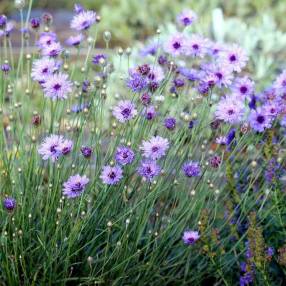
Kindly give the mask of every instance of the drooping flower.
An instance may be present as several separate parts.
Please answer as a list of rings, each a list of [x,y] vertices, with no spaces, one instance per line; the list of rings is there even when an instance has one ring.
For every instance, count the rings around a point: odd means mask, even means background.
[[[81,11],[80,13],[76,14],[73,18],[71,22],[71,28],[76,30],[79,31],[88,30],[96,21],[96,13],[93,11]]]
[[[115,159],[117,163],[124,166],[132,163],[135,157],[135,155],[132,149],[128,147],[124,146],[120,146],[116,148]]]
[[[165,44],[165,51],[173,56],[178,56],[182,55],[185,49],[185,47],[186,39],[184,35],[179,33],[177,33],[171,36],[167,40]]]
[[[39,154],[42,155],[43,160],[46,160],[51,159],[54,163],[62,154],[62,144],[64,140],[63,136],[55,135],[49,135],[51,136],[45,138],[41,144],[38,150]]]
[[[217,119],[222,120],[225,122],[233,124],[239,123],[243,118],[244,113],[245,109],[243,102],[239,100],[234,97],[227,97],[222,99],[221,99],[216,108],[215,115]]]
[[[157,176],[159,175],[161,170],[160,166],[155,162],[157,161],[149,160],[145,160],[141,161],[139,166],[137,169],[138,172],[140,176],[144,177],[146,180],[151,181]]]
[[[45,97],[49,97],[53,100],[62,99],[60,100],[66,99],[68,94],[72,92],[72,83],[68,78],[68,74],[58,73],[57,74],[53,74],[48,76],[43,84],[43,88]]]
[[[185,232],[184,230],[183,238],[182,236],[183,242],[187,245],[192,245],[196,243],[196,242],[200,237],[199,233],[198,231],[186,230]]]
[[[40,82],[40,83],[44,83],[46,78],[50,75],[54,73],[59,68],[59,64],[56,60],[52,58],[44,57],[45,58],[38,59],[33,61],[31,76],[33,80]]]
[[[135,117],[137,115],[137,111],[134,104],[130,101],[129,100],[125,100],[123,101],[119,101],[117,105],[113,108],[113,114],[116,119],[120,122],[123,123],[128,121]]]
[[[106,165],[108,166],[104,166],[100,177],[104,184],[110,185],[114,185],[118,183],[122,178],[123,177],[123,173],[122,169],[119,165],[113,166],[112,166]]]
[[[271,125],[272,120],[271,116],[268,115],[270,114],[266,114],[264,109],[260,108],[255,109],[257,110],[251,110],[249,117],[249,123],[253,130],[260,132],[266,131],[264,130],[271,127]]]
[[[81,195],[85,190],[86,185],[89,183],[89,179],[84,175],[85,176],[80,176],[78,173],[77,175],[71,176],[63,185],[63,195],[67,196],[69,198],[75,198]]]
[[[177,21],[180,25],[184,26],[188,26],[194,23],[197,19],[197,14],[193,11],[189,9],[184,9],[177,17]]]
[[[79,46],[84,39],[83,33],[82,35],[81,33],[74,36],[70,36],[66,41],[66,43],[68,46],[72,46],[76,47]]]
[[[201,175],[201,168],[198,162],[188,161],[190,162],[186,162],[183,166],[182,169],[185,175],[185,176],[190,177],[197,177]]]
[[[160,159],[161,157],[165,156],[167,149],[168,151],[169,145],[168,139],[160,137],[161,136],[154,136],[148,141],[143,141],[141,147],[140,145],[140,149],[143,151],[143,155],[146,159],[147,158],[154,160]]]
[[[226,62],[231,67],[233,71],[239,72],[246,66],[248,59],[248,58],[245,52],[242,48],[237,45],[234,44],[234,45],[229,46],[223,54],[222,56],[222,60]]]
[[[5,63],[1,65],[1,69],[3,73],[7,75],[11,69],[11,66],[9,64]]]
[[[16,206],[16,201],[15,199],[11,197],[6,197],[8,198],[4,198],[3,201],[3,205],[6,210],[10,212],[14,210]]]

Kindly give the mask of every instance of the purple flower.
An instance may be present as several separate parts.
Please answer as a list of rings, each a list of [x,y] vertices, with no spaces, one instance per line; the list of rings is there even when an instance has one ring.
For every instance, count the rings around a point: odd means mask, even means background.
[[[146,158],[148,158],[154,160],[160,159],[161,157],[165,156],[167,149],[168,151],[169,145],[168,139],[160,137],[161,136],[154,136],[148,141],[144,141],[142,142],[142,146],[140,146],[140,148],[143,152],[143,156]]]
[[[76,14],[73,18],[71,22],[71,28],[76,30],[79,31],[86,30],[90,28],[96,21],[96,13],[93,11],[81,11],[80,13]]]
[[[66,139],[62,141],[60,148],[62,155],[68,155],[71,151],[73,147],[73,142],[70,140]]]
[[[188,231],[184,231],[183,238],[182,236],[183,242],[187,245],[192,245],[196,243],[196,242],[200,237],[199,233],[198,231],[186,230]]]
[[[130,70],[132,71],[129,71],[129,76],[126,82],[127,87],[131,89],[134,92],[140,92],[147,88],[148,84],[148,81],[146,77],[142,76],[139,72]]]
[[[193,34],[192,36],[185,41],[184,52],[185,55],[195,57],[203,58],[205,55],[207,51],[206,49],[207,45],[207,40],[199,35]]]
[[[194,69],[190,69],[186,67],[180,67],[178,70],[181,75],[187,78],[187,79],[191,81],[195,81],[199,79],[200,79],[200,75],[198,70]]]
[[[113,166],[106,165],[108,166],[104,166],[100,177],[104,184],[113,185],[117,184],[122,178],[123,176],[123,172],[121,167],[117,165],[112,167]]]
[[[43,84],[43,88],[45,97],[49,97],[53,100],[62,99],[60,100],[66,99],[68,94],[72,92],[72,83],[68,78],[68,74],[59,73],[57,74],[53,74],[48,76]]]
[[[97,65],[101,64],[101,62],[106,60],[107,58],[108,57],[104,54],[98,54],[94,56],[92,62],[93,64]]]
[[[215,144],[223,145],[227,145],[227,138],[224,136],[219,136],[221,137],[217,137],[215,141],[217,143]]]
[[[155,162],[157,161],[147,160],[143,160],[145,161],[141,161],[139,166],[137,169],[138,172],[140,176],[144,177],[146,180],[151,181],[157,176],[159,175],[161,170],[160,166]]]
[[[9,74],[7,73],[11,70],[11,66],[9,64],[5,63],[1,65],[1,69],[3,73],[4,72],[5,74]]]
[[[116,162],[121,165],[127,165],[132,163],[134,159],[135,155],[132,149],[128,147],[124,146],[120,146],[116,148],[115,158]]]
[[[156,53],[159,47],[159,44],[156,42],[152,42],[150,43],[141,49],[140,54],[141,56],[145,57],[149,55],[150,55],[154,56]]]
[[[247,97],[251,96],[254,93],[255,83],[247,77],[242,77],[244,78],[237,78],[231,88],[235,96],[236,94],[239,98],[244,99]]]
[[[79,34],[74,36],[70,36],[66,41],[66,43],[68,46],[72,46],[76,47],[79,46],[84,39],[83,33],[82,35],[81,33]]]
[[[226,145],[230,145],[233,141],[235,139],[236,129],[232,128],[234,129],[231,129],[228,133],[226,137]]]
[[[211,157],[209,161],[211,167],[216,168],[218,168],[219,167],[221,163],[221,159],[220,156],[216,155],[215,155]]]
[[[141,99],[142,104],[146,106],[150,104],[151,102],[151,96],[150,94],[145,92],[145,93],[142,94],[140,99]]]
[[[184,26],[188,26],[190,25],[197,20],[197,14],[193,11],[189,9],[184,9],[177,17],[177,21],[180,25]]]
[[[281,105],[284,105],[281,102],[277,101],[270,101],[263,105],[263,108],[266,114],[267,114],[274,119],[279,115],[282,110]]]
[[[47,160],[50,159],[54,162],[62,155],[63,155],[62,151],[63,143],[65,143],[63,136],[57,135],[49,135],[51,136],[45,138],[41,144],[38,150],[39,154],[42,155],[43,160]]]
[[[84,7],[80,4],[76,3],[74,5],[74,12],[77,14],[79,14],[84,11]]]
[[[71,176],[63,185],[63,194],[69,198],[74,198],[80,196],[84,191],[86,186],[89,182],[89,179],[84,175],[85,176],[80,176],[78,173],[77,175]]]
[[[183,54],[185,47],[186,39],[184,35],[179,33],[177,33],[173,35],[168,39],[167,40],[165,46],[165,51],[173,56],[179,56]]]
[[[164,74],[163,69],[159,66],[155,66],[151,68],[148,74],[148,78],[150,81],[157,82],[157,83],[163,80],[164,78]]]
[[[242,48],[237,45],[230,45],[224,53],[222,57],[222,60],[226,62],[226,64],[229,64],[233,71],[239,72],[246,66],[248,59],[248,58],[245,52]]]
[[[41,33],[38,41],[37,42],[37,46],[41,48],[47,48],[45,47],[49,46],[57,41],[57,35],[53,32],[45,32]]]
[[[172,130],[174,130],[176,126],[176,119],[173,117],[169,117],[164,120],[164,125],[167,129]]]
[[[113,108],[113,115],[119,122],[123,123],[128,121],[135,117],[137,115],[137,111],[134,104],[130,101],[129,100],[125,100],[123,101],[119,101],[117,105]]]
[[[7,17],[6,16],[2,14],[1,16],[0,14],[0,29],[6,28],[5,27],[7,23]]]
[[[224,45],[220,43],[216,42],[208,41],[207,46],[207,53],[214,58],[216,58],[220,57],[222,53],[225,49]]]
[[[157,113],[154,106],[152,105],[148,107],[147,107],[145,111],[145,118],[148,120],[152,120],[156,117]]]
[[[249,116],[249,123],[252,128],[256,131],[258,132],[262,132],[266,129],[271,127],[271,117],[267,114],[266,114],[264,109],[260,108],[255,109],[257,110],[251,110],[251,112]]]
[[[213,77],[214,83],[217,86],[221,88],[222,87],[226,87],[230,85],[232,81],[233,77],[232,70],[229,65],[221,63],[222,64],[212,64],[206,67],[206,75],[211,76]]]
[[[59,64],[55,59],[51,58],[43,57],[45,58],[38,59],[33,61],[31,76],[33,80],[37,81],[43,84],[48,76],[53,74],[59,68]]]
[[[60,55],[62,53],[63,49],[60,43],[58,42],[55,42],[51,43],[51,44],[47,46],[42,48],[42,56],[56,57]]]
[[[87,146],[83,146],[82,148],[81,146],[81,151],[82,155],[86,158],[90,158],[92,154],[92,150],[91,148]]]
[[[188,161],[190,162],[186,162],[183,166],[182,169],[185,175],[185,176],[190,177],[197,177],[201,175],[201,169],[198,162]]]
[[[4,208],[8,211],[13,211],[15,209],[16,205],[16,201],[15,199],[11,197],[6,197],[8,198],[4,198],[3,203]]]
[[[220,101],[217,105],[215,113],[216,118],[225,122],[233,124],[239,123],[242,120],[244,113],[245,108],[243,102],[233,97],[228,97],[220,100]]]
[[[32,18],[30,21],[30,22],[32,29],[39,29],[41,21],[41,19],[39,18]]]

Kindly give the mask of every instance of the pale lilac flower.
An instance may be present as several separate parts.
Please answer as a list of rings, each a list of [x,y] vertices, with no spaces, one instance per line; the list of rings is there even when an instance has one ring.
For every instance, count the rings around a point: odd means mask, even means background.
[[[148,79],[152,81],[159,82],[163,80],[165,76],[164,73],[163,69],[159,66],[155,66],[151,68],[149,73],[148,74]]]
[[[161,170],[160,166],[155,162],[157,161],[147,160],[143,160],[145,161],[141,161],[139,166],[137,169],[138,172],[140,176],[144,177],[146,180],[151,181],[157,176],[159,175]]]
[[[215,113],[216,118],[228,123],[235,124],[241,122],[242,119],[245,111],[245,107],[242,101],[237,99],[234,97],[225,97],[227,98],[222,98],[217,105]]]
[[[79,34],[74,36],[70,36],[66,41],[66,43],[67,45],[76,47],[79,46],[84,39],[83,33],[82,35],[81,33]]]
[[[165,44],[165,51],[173,56],[178,56],[182,55],[185,49],[185,47],[186,39],[184,35],[180,33],[176,33],[168,38]]]
[[[113,108],[113,115],[119,122],[123,123],[128,121],[135,117],[137,115],[137,111],[134,104],[130,101],[129,100],[125,100],[123,101],[119,101],[117,105]]]
[[[71,151],[73,147],[73,142],[71,140],[65,139],[64,139],[61,144],[60,148],[62,155],[68,155]]]
[[[248,58],[245,51],[240,47],[239,46],[234,44],[234,45],[229,46],[223,54],[222,56],[222,60],[226,62],[226,64],[229,64],[233,71],[239,72],[246,66],[248,59]]]
[[[197,14],[193,11],[189,9],[184,9],[177,17],[177,21],[180,25],[184,26],[188,26],[192,24],[197,20]]]
[[[227,145],[227,137],[225,136],[219,136],[221,137],[217,137],[215,141],[217,144],[222,145]]]
[[[96,13],[93,11],[82,11],[74,16],[71,22],[71,28],[77,30],[77,31],[81,31],[89,29],[96,21]]]
[[[32,68],[31,76],[33,80],[37,81],[41,83],[45,82],[45,80],[48,76],[52,74],[59,68],[59,64],[56,60],[52,58],[45,57],[33,61]]]
[[[251,112],[249,116],[249,123],[252,128],[256,131],[258,132],[262,132],[271,127],[272,117],[267,114],[266,114],[264,109],[260,108],[255,109],[257,110],[251,110]]]
[[[277,117],[280,113],[282,110],[283,106],[284,105],[280,103],[282,102],[276,101],[272,101],[265,103],[262,108],[268,116],[269,115],[273,119]]]
[[[74,11],[77,15],[78,14],[84,11],[84,7],[80,4],[76,3],[74,5]]]
[[[188,56],[203,58],[205,55],[207,51],[206,46],[207,48],[207,40],[201,36],[199,35],[194,34],[185,40],[184,50],[184,54]]]
[[[195,243],[200,237],[200,236],[198,232],[199,231],[186,230],[188,231],[185,231],[182,238],[185,244],[190,245],[196,244]]]
[[[276,90],[280,95],[284,95],[286,92],[286,70],[284,70],[277,78],[274,83],[274,85],[273,85]]]
[[[236,78],[231,88],[234,94],[235,95],[242,99],[244,99],[251,96],[254,93],[255,89],[255,83],[247,77],[244,77],[240,78]]]
[[[201,175],[201,168],[198,162],[189,161],[189,162],[184,163],[183,168],[182,166],[183,173],[184,171],[185,176],[190,177],[197,177]]]
[[[219,87],[227,87],[232,83],[233,77],[232,69],[226,64],[221,64],[223,63],[219,64],[212,64],[207,67],[206,74],[208,75],[212,75],[214,78],[214,84]]]
[[[132,163],[135,157],[135,155],[132,149],[128,147],[124,146],[120,146],[116,148],[115,158],[116,162],[121,165],[127,165]]]
[[[78,173],[77,175],[71,176],[63,185],[63,195],[67,196],[69,198],[75,198],[81,195],[84,191],[86,186],[89,182],[89,179],[84,175],[85,176],[80,176]]]
[[[43,47],[41,52],[42,56],[56,57],[60,55],[62,53],[63,49],[60,43],[58,42],[54,42],[49,45],[45,47]]]
[[[145,57],[149,55],[155,56],[154,55],[156,54],[159,47],[159,46],[158,42],[154,42],[156,41],[152,42],[148,44],[141,49],[140,54],[141,56]]]
[[[43,89],[45,97],[48,97],[52,99],[52,100],[61,99],[61,100],[66,99],[68,94],[72,92],[72,83],[68,78],[68,74],[59,73],[57,74],[53,74],[48,76],[43,84]]]
[[[154,136],[148,141],[144,141],[143,140],[142,145],[140,148],[143,152],[143,156],[150,159],[155,160],[159,159],[164,156],[165,156],[167,149],[168,151],[169,145],[168,139],[160,137],[161,136]]]
[[[50,159],[54,162],[62,155],[62,151],[61,149],[63,141],[64,141],[63,136],[55,135],[50,135],[50,136],[45,138],[41,144],[38,150],[39,154],[42,155],[43,160],[47,160]]]
[[[112,166],[106,165],[108,166],[104,166],[100,177],[104,184],[110,185],[114,185],[118,183],[122,178],[123,176],[123,172],[121,167],[117,165],[118,166]]]
[[[57,42],[57,35],[53,32],[43,32],[42,34],[41,32],[39,39],[36,44],[37,44],[37,46],[41,48],[45,48],[56,42]]]

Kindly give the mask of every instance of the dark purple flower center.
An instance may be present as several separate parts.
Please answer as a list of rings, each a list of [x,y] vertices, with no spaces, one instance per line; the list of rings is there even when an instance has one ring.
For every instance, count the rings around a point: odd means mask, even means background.
[[[53,153],[56,153],[57,152],[56,148],[59,146],[55,144],[50,147],[50,151]]]
[[[59,91],[61,87],[61,84],[57,83],[53,86],[54,90]]]
[[[127,152],[123,152],[122,156],[124,160],[125,159],[128,158],[128,153]]]
[[[240,92],[243,94],[245,94],[248,90],[249,89],[245,86],[241,86],[240,88]]]
[[[152,148],[152,152],[157,152],[159,150],[158,146],[153,146]]]
[[[282,82],[282,86],[285,87],[286,85],[286,80],[285,78]]]
[[[149,166],[147,167],[146,168],[146,174],[151,174],[152,172],[152,170],[150,166]]]
[[[233,55],[230,55],[229,59],[231,62],[235,62],[237,59],[236,55],[232,54]]]
[[[193,237],[189,237],[188,240],[188,242],[192,244],[193,242],[194,244],[194,240],[195,241]]]
[[[184,25],[189,25],[191,22],[190,18],[188,17],[184,17],[183,20]]]
[[[229,109],[228,111],[228,115],[233,115],[234,114],[234,110],[233,109]]]
[[[199,45],[197,44],[193,44],[192,47],[194,50],[198,50],[199,49]]]
[[[218,72],[217,71],[216,76],[220,81],[223,77],[222,73]]]
[[[176,41],[176,42],[173,43],[173,45],[174,49],[178,49],[181,48],[181,43],[180,43]]]
[[[88,29],[89,27],[90,26],[88,21],[86,20],[84,21],[83,21],[81,25],[82,25],[83,29]]]
[[[43,69],[42,72],[43,73],[47,73],[48,72],[48,68],[47,67]]]
[[[111,172],[108,174],[109,178],[114,179],[116,178],[116,173],[112,171],[113,172]]]
[[[82,182],[76,182],[73,186],[71,190],[74,192],[78,192],[82,190],[83,188],[82,184],[80,183]]]
[[[257,122],[261,124],[264,123],[265,119],[266,118],[262,115],[258,115],[257,118]]]
[[[122,114],[124,118],[128,118],[129,117],[131,113],[131,109],[129,108],[124,108],[121,113]]]

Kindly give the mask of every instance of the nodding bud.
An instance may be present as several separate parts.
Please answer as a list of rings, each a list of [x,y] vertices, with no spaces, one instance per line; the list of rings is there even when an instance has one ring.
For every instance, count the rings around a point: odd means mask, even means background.
[[[103,38],[105,42],[109,42],[111,39],[111,32],[109,31],[105,31],[103,34]]]
[[[15,0],[15,7],[20,10],[24,8],[25,4],[25,0]]]
[[[42,19],[45,25],[46,24],[48,26],[50,26],[52,24],[53,20],[53,16],[49,13],[45,13],[42,15]]]
[[[31,28],[36,30],[39,29],[41,21],[41,19],[39,18],[32,18],[30,21]]]
[[[32,124],[35,126],[39,126],[41,123],[41,116],[37,114],[35,115],[33,115],[32,120]]]

